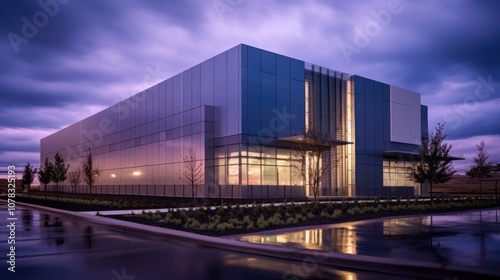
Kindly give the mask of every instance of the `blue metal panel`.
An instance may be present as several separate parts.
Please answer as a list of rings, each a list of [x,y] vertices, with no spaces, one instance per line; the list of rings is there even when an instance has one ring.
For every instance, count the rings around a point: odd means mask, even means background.
[[[421,129],[422,135],[428,134],[428,107],[424,105],[421,105]]]
[[[374,90],[375,96],[374,113],[375,127],[374,144],[374,148],[377,154],[382,154],[384,150],[384,126],[383,103],[383,84],[376,82]]]
[[[214,59],[209,59],[201,64],[201,105],[208,105],[213,106],[214,102]]]
[[[201,105],[201,65],[197,65],[192,68],[192,105],[193,107],[197,107]]]
[[[165,81],[165,93],[166,97],[165,104],[165,115],[168,116],[172,115],[173,113],[173,80],[172,78]]]
[[[356,152],[363,153],[366,151],[365,138],[365,96],[357,94],[355,94],[355,122],[356,120],[355,129],[355,134]]]
[[[248,77],[247,79],[248,72],[248,68],[242,66],[241,71],[241,110],[242,108],[241,114],[242,130],[241,130],[243,134],[248,134],[249,132],[248,128],[249,126],[248,105],[249,107],[248,94]]]
[[[276,74],[276,54],[263,50],[261,50],[261,71],[273,74]]]
[[[304,61],[302,61],[294,59],[291,58],[290,61],[291,79],[297,80],[300,81],[304,81],[305,64]]]
[[[290,67],[289,58],[279,55],[277,57],[277,110],[281,112],[290,112],[291,107],[290,100],[291,95],[290,90]],[[277,128],[277,133],[278,137],[282,137],[291,136],[291,121],[285,118],[285,119],[281,121]]]
[[[173,77],[173,113],[177,113],[181,112],[183,107],[182,104],[182,85],[183,87],[182,73]]]
[[[216,112],[216,122],[215,133],[216,137],[220,137],[227,136],[227,70],[227,51],[214,57],[214,104],[217,108]]]
[[[284,117],[290,121],[290,127],[292,135],[297,135],[302,134],[305,128],[305,90],[304,81],[290,80],[290,109]]]
[[[240,109],[240,93],[241,89],[239,79],[241,71],[240,63],[239,58],[239,48],[231,48],[227,53],[227,130],[228,128],[227,134],[232,135],[240,133],[240,129],[239,125],[241,120]]]
[[[367,182],[366,178],[366,174],[365,169],[366,165],[364,164],[356,163],[356,171],[355,169],[356,175],[356,186],[359,187],[365,186]]]
[[[242,67],[248,67],[248,46],[243,44],[240,45],[241,53],[241,59]]]
[[[354,83],[354,90],[355,94],[364,95],[364,78],[359,76],[355,76],[353,77]]]
[[[153,92],[152,88],[148,88],[146,91],[146,100],[147,104],[146,113],[146,120],[147,122],[151,122],[153,118]],[[91,120],[90,118],[89,120]]]
[[[375,149],[374,141],[375,133],[375,128],[374,109],[375,105],[374,98],[374,81],[367,79],[365,81],[365,138],[366,148],[367,152],[373,153]]]
[[[189,69],[183,72],[183,87],[182,91],[183,105],[183,110],[187,110],[192,108],[192,73],[191,69]]]
[[[390,132],[391,134],[390,127],[390,101],[389,97],[385,98],[387,96],[389,96],[390,92],[390,87],[386,84],[383,88],[383,93],[384,97],[383,104],[383,117],[384,135],[383,133],[384,141],[384,150],[388,150],[390,149],[391,141]]]
[[[259,135],[261,128],[261,86],[260,55],[260,50],[252,47],[248,47],[248,110],[249,114],[248,127],[248,134]]]
[[[276,137],[276,133],[279,119],[276,117],[276,113],[272,111],[277,109],[276,88],[276,76],[262,71],[261,76],[261,127],[262,131],[261,132],[263,136],[272,137]]]

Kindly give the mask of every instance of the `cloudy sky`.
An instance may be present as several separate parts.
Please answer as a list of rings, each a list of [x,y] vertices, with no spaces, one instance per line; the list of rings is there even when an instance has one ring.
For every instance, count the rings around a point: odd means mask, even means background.
[[[21,168],[28,162],[39,167],[39,142],[41,138],[99,111],[123,99],[240,43],[244,43],[348,73],[357,74],[422,93],[422,103],[429,106],[429,127],[434,128],[438,122],[446,122],[445,130],[454,155],[463,156],[468,159],[454,164],[461,173],[467,170],[476,151],[475,145],[484,139],[492,161],[500,161],[500,1],[415,0],[345,1],[226,0],[190,1],[127,1],[39,0],[4,1],[0,14],[0,105],[0,169],[4,171],[7,165],[14,164]]]

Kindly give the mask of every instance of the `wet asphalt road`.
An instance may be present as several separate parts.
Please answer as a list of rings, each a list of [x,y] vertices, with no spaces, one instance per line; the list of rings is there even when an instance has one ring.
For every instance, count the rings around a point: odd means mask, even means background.
[[[203,247],[140,235],[125,234],[102,227],[83,223],[73,219],[26,208],[17,208],[15,214],[16,220],[15,239],[15,273],[8,271],[9,250],[8,237],[10,233],[7,208],[5,204],[0,204],[0,279],[57,279],[88,280],[92,279],[121,280],[164,279],[333,279],[412,279],[407,277],[390,275],[361,271],[350,271],[315,265],[314,263],[288,261]]]
[[[273,234],[257,234],[236,239],[251,242],[339,252],[349,254],[355,254],[421,261],[443,264],[452,264],[476,268],[480,267],[496,269],[500,267],[500,208],[458,212],[447,214],[438,214],[431,216],[421,216],[365,221],[324,226],[306,230],[288,230]]]

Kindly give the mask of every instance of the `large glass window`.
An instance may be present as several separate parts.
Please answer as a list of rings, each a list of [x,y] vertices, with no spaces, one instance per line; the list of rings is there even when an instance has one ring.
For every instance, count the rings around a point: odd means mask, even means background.
[[[408,161],[401,161],[389,159],[384,159],[383,164],[383,186],[398,187],[406,186],[411,187],[416,186],[416,183],[408,179],[408,167],[411,167],[412,163]]]

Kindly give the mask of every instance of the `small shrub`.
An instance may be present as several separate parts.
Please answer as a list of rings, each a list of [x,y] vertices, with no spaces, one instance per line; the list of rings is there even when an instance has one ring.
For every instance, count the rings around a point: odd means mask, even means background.
[[[217,215],[221,216],[224,215],[224,206],[222,205],[218,207],[217,212],[216,210]]]
[[[248,215],[243,218],[243,223],[245,224],[249,224],[253,221],[250,220],[250,215],[249,217]]]
[[[290,225],[293,224],[293,223],[295,219],[293,217],[289,217],[286,221],[285,223],[286,225]]]
[[[185,210],[181,210],[178,214],[179,218],[182,220],[187,220],[187,214]]]
[[[253,221],[251,222],[247,225],[247,230],[253,230],[254,229],[254,225]]]
[[[334,219],[337,219],[341,217],[343,211],[340,209],[335,209],[332,216]]]
[[[386,209],[385,208],[382,204],[378,204],[376,208],[378,210],[375,212],[381,211],[385,211]]]
[[[244,217],[245,212],[243,208],[241,208],[237,207],[239,208],[236,213],[236,216],[241,219],[242,218]]]
[[[307,208],[307,206],[305,203],[302,207],[301,212],[300,214],[305,217],[306,217],[309,212]]]
[[[320,215],[320,217],[325,218],[329,218],[330,216],[326,210],[323,210]]]
[[[227,223],[221,223],[217,225],[216,228],[217,231],[225,231],[227,228]]]
[[[158,221],[162,219],[162,218],[161,214],[156,214],[156,213],[152,215],[151,218],[156,221]]]
[[[296,219],[299,221],[306,221],[307,219],[307,217],[302,215],[303,214],[296,214]]]
[[[360,214],[361,210],[358,206],[355,206],[351,208],[346,212],[352,216],[359,214]]]
[[[312,213],[308,213],[307,216],[308,219],[311,219],[315,217],[316,216]]]
[[[192,222],[191,227],[191,228],[198,229],[201,227],[201,223],[197,220],[196,220]]]
[[[326,209],[326,213],[330,215],[333,214],[334,210],[334,206],[331,202],[327,204]],[[323,211],[322,212],[323,214]]]

